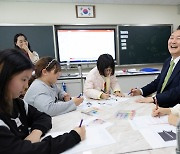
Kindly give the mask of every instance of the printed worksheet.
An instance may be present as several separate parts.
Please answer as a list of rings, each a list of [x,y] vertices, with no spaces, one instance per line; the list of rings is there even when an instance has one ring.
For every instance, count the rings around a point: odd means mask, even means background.
[[[117,97],[113,95],[111,95],[112,96],[107,99],[108,100],[100,99],[102,100],[87,99],[85,98],[82,104],[79,105],[77,109],[80,110],[89,108],[93,107],[100,108],[105,106],[108,107],[112,107],[118,105],[119,103],[123,103],[130,99],[131,98],[125,97]]]
[[[106,128],[113,125],[113,123],[109,122],[99,118],[95,117],[93,117],[83,120],[83,125],[85,125],[87,127],[96,126],[100,126]]]
[[[150,114],[149,116],[138,116],[133,118],[133,120],[129,120],[130,123],[133,129],[138,130],[143,128],[147,128],[157,126],[155,125],[165,124],[169,125],[168,122],[168,116],[154,117],[153,118]]]
[[[119,111],[115,113],[115,118],[123,120],[122,119],[128,120],[127,119],[133,120],[132,119],[134,118],[136,111],[134,110],[119,110]]]
[[[154,150],[154,148],[159,148],[166,147],[175,146],[177,145],[176,136],[176,127],[171,125],[167,125],[162,124],[158,125],[153,126],[155,127],[141,129],[139,130],[140,132],[146,140],[151,146]]]
[[[78,153],[84,151],[91,150],[89,149],[97,148],[103,146],[109,145],[115,143],[115,141],[108,131],[104,128],[100,126],[97,126],[93,127],[86,127],[86,139],[82,141],[78,144],[72,148],[62,153],[65,154],[71,154]],[[46,136],[52,135],[50,136],[55,137],[59,135],[63,134],[63,132],[51,132],[46,134]],[[69,132],[68,130],[67,132]]]

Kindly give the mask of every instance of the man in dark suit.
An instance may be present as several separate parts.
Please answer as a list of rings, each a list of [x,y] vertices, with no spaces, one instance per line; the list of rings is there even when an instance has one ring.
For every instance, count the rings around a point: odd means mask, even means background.
[[[168,49],[171,55],[165,62],[161,71],[161,72],[156,79],[149,84],[140,89],[136,89],[136,88],[131,89],[131,96],[135,96],[140,95],[145,96],[142,98],[137,100],[137,102],[153,103],[157,103],[160,107],[172,107],[179,103],[180,103],[180,25],[177,30],[172,33],[168,41]],[[156,91],[156,95],[153,97],[148,97],[148,95],[152,94]]]

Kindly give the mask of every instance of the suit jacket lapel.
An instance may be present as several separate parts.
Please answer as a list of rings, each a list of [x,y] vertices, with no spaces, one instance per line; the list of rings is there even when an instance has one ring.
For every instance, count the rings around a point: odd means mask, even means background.
[[[161,78],[159,84],[160,85],[161,85],[159,88],[161,89],[162,85],[166,76],[170,65],[170,62],[171,58],[169,58],[169,59],[164,67],[163,71],[161,71]]]

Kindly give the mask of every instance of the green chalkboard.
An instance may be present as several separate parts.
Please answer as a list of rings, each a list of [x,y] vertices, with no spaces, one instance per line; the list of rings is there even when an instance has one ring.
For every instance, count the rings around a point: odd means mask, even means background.
[[[143,26],[129,26],[122,25],[118,27],[119,31],[119,57],[120,65],[137,64],[144,64],[159,63],[163,63],[167,57],[168,58],[170,55],[168,49],[168,40],[172,31],[172,25],[163,25]]]
[[[0,26],[0,50],[2,50],[8,48],[14,48],[14,35],[18,33],[23,33],[27,38],[31,46],[31,49],[39,54],[40,57],[46,56],[50,56],[55,57],[54,36],[53,38],[53,26]]]

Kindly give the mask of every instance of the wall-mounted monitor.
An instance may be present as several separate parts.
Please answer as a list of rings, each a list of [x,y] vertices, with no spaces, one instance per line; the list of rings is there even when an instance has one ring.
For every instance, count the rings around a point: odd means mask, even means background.
[[[115,61],[116,61],[116,27],[102,26],[55,26],[55,29],[57,41],[56,45],[57,47],[57,56],[60,62],[61,63],[65,63],[69,62],[74,64],[78,64],[95,63],[100,55],[106,53],[111,54]]]
[[[170,55],[168,49],[168,40],[171,34],[172,30],[172,25],[168,24],[163,25],[159,24],[161,25],[120,25],[118,26],[119,36],[119,57],[120,65],[139,64],[163,63],[167,57],[168,58]]]

